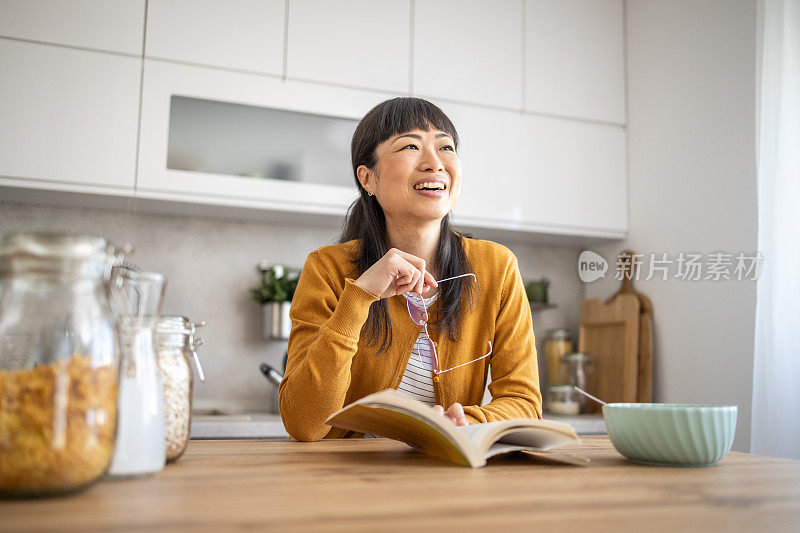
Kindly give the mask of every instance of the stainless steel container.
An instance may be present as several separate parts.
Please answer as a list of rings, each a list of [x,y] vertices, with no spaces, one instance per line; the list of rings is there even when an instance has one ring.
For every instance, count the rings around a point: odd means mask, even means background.
[[[166,461],[175,461],[184,453],[191,431],[191,422],[193,379],[190,358],[193,360],[201,381],[206,381],[196,350],[203,343],[203,339],[195,338],[196,328],[205,326],[206,322],[195,323],[184,316],[160,316],[156,331],[158,358],[164,391],[166,427]]]
[[[263,317],[263,337],[265,341],[276,340],[288,340],[291,331],[292,325],[290,317],[290,312],[291,302],[268,302],[262,305]]]

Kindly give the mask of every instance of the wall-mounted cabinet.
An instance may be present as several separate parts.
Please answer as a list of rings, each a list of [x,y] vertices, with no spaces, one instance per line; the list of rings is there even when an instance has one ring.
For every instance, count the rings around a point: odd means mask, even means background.
[[[457,126],[462,143],[460,148],[463,172],[462,192],[455,212],[459,221],[477,226],[517,228],[521,230],[583,234],[623,235],[627,229],[627,210],[625,148],[625,133],[622,127],[563,120],[498,110],[439,102],[441,106]]]
[[[573,0],[566,2],[559,0],[525,0],[525,76],[525,109],[534,112],[604,121],[621,124],[625,123],[624,73],[624,23],[623,0]]]
[[[231,204],[254,205],[277,210],[343,214],[356,195],[348,162],[349,142],[358,119],[376,104],[385,99],[385,95],[352,89],[325,87],[318,84],[287,81],[261,76],[146,60],[143,90],[138,185],[137,192],[162,192],[180,194],[188,201],[193,197],[204,196]],[[266,147],[258,154],[258,143],[282,134],[283,158],[277,160],[274,148]],[[215,140],[203,132],[213,132],[214,124],[226,133],[221,146],[214,148]],[[314,132],[302,135],[302,128],[314,128]],[[325,159],[330,159],[325,169],[319,162]],[[209,155],[206,148],[217,150]]]
[[[4,79],[0,89],[0,177],[46,180],[133,189],[135,180],[137,122],[141,68],[140,58],[9,40],[0,40],[0,68]]]
[[[332,220],[343,215],[357,194],[349,161],[349,143],[358,120],[376,104],[409,90],[434,100],[450,116],[460,134],[464,182],[454,221],[463,227],[500,230],[510,235],[537,234],[618,238],[627,234],[627,201],[624,99],[622,0],[561,2],[540,0],[441,0],[434,2],[348,0],[336,3],[319,0],[237,0],[225,5],[185,0],[148,0],[145,31],[141,0],[114,5],[128,20],[111,17],[103,2],[86,0],[74,4],[87,21],[67,31],[52,21],[64,9],[55,6],[42,23],[31,14],[47,12],[39,0],[29,3],[0,0],[0,14],[24,14],[0,19],[0,59],[5,84],[0,84],[0,184],[7,191],[26,188],[131,199],[133,205],[186,206],[182,211],[224,213]],[[109,50],[98,52],[15,40],[29,39]],[[111,30],[97,30],[92,8]]]
[[[293,0],[289,5],[287,48],[287,77],[297,78],[403,93],[409,91],[410,31],[410,0],[338,0],[334,2],[327,0]]]
[[[224,2],[199,2],[192,0],[149,0],[148,5],[145,55],[149,57],[163,58],[179,61],[278,75],[282,75],[284,39],[285,0],[231,0]]]
[[[68,2],[45,0],[1,0],[0,5],[0,36],[73,46],[91,48],[129,54],[141,55],[142,51],[145,10],[145,0],[72,0]]]
[[[437,98],[520,109],[522,89],[522,29],[520,0],[496,0],[489,3],[479,0],[444,0],[433,2],[415,2],[414,15],[414,63],[413,93]]]

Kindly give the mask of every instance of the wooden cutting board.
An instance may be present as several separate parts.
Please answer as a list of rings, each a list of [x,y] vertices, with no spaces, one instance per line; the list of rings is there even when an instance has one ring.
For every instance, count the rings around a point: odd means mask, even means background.
[[[631,294],[619,294],[608,305],[599,299],[588,299],[582,304],[579,337],[579,351],[592,356],[593,371],[589,380],[594,395],[607,402],[637,402],[639,363],[640,303],[638,298]],[[600,406],[595,403],[595,412],[601,412]]]
[[[620,262],[617,263],[623,266],[623,277],[620,289],[605,301],[606,305],[610,303],[620,294],[633,294],[639,299],[640,309],[639,352],[637,388],[637,402],[644,403],[649,403],[653,401],[653,361],[654,357],[653,324],[653,307],[649,297],[634,289],[632,280],[634,270],[633,265],[635,254],[630,250],[625,250],[619,254]]]

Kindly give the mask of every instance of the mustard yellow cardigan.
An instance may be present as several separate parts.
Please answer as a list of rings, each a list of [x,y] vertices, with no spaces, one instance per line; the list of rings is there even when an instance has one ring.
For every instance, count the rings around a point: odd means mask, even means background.
[[[361,242],[354,240],[342,244],[325,246],[308,255],[291,306],[292,329],[289,340],[287,368],[279,389],[280,412],[287,432],[296,440],[311,441],[323,438],[358,437],[362,434],[327,426],[324,422],[328,416],[350,403],[367,395],[388,388],[397,388],[421,329],[408,316],[405,295],[387,298],[393,333],[391,345],[379,356],[376,347],[368,347],[360,334],[367,319],[370,305],[379,299],[354,283],[357,273],[353,261]],[[436,344],[440,369],[449,368],[488,353],[488,341],[492,341],[493,353],[491,357],[439,375],[434,387],[436,402],[446,408],[454,402],[462,403],[469,422],[478,423],[520,417],[541,418],[541,400],[532,317],[516,258],[508,248],[493,242],[462,237],[466,254],[477,277],[478,299],[471,312],[465,299],[460,332],[455,342],[450,341],[445,331],[436,332],[429,326],[431,337]],[[492,378],[489,388],[493,400],[481,406],[489,368]],[[428,314],[437,316],[432,307]]]

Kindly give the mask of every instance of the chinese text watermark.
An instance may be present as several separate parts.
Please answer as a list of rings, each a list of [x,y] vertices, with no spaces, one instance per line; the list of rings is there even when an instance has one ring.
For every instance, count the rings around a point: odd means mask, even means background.
[[[672,255],[662,253],[620,254],[616,261],[614,279],[648,280],[655,279],[665,280],[674,279],[689,281],[708,280],[713,281],[730,280],[741,281],[758,279],[763,258],[760,252],[747,253],[743,252],[714,252],[706,253],[680,252]],[[601,255],[588,250],[581,253],[578,260],[578,271],[580,279],[584,282],[590,282],[604,277],[609,267],[608,263]]]

